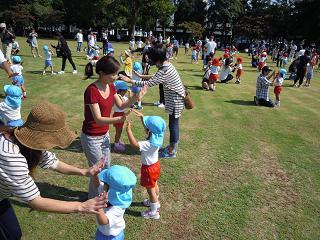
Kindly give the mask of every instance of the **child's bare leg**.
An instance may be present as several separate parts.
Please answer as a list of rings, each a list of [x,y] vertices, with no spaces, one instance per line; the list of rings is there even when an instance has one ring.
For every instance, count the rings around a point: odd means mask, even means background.
[[[24,84],[22,84],[21,87],[21,89],[23,93],[23,97],[26,97],[26,89]]]
[[[117,127],[116,130],[115,139],[115,143],[118,143],[120,140],[122,132],[122,128]]]
[[[157,181],[155,185],[156,194],[158,197],[158,202],[159,200],[159,187],[157,183]]]
[[[154,188],[147,189],[147,190],[149,197],[151,203],[157,203],[158,201],[158,196],[156,192],[156,187],[152,187]]]
[[[55,72],[53,70],[53,66],[50,66],[51,72],[51,73]]]
[[[31,46],[31,50],[33,57],[35,57],[34,50],[33,46],[32,48]]]
[[[38,47],[35,47],[37,55],[39,56],[37,57],[41,57],[38,50]]]

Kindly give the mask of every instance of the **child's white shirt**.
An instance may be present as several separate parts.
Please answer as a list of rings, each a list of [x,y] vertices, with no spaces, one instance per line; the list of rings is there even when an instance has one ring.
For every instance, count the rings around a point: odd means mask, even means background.
[[[133,48],[134,48],[135,44],[135,41],[130,41],[129,44],[130,47]]]
[[[196,56],[197,52],[197,50],[195,49],[192,50],[192,55],[195,56]]]
[[[211,74],[219,74],[220,67],[218,66],[213,66],[213,64],[210,68]]]
[[[313,73],[313,68],[312,64],[308,63],[307,66],[307,73]]]
[[[237,69],[241,69],[242,71],[243,67],[242,64],[238,64],[237,67]]]
[[[137,44],[138,48],[142,48],[143,41],[138,41]]]
[[[106,225],[99,225],[97,222],[99,231],[104,235],[108,236],[113,235],[111,236],[116,236],[120,233],[125,229],[125,222],[124,217],[125,209],[115,206],[111,206],[109,207],[104,209],[104,212],[108,219],[108,224]],[[98,189],[99,194],[103,193],[104,188],[104,184],[102,181]]]
[[[282,85],[284,81],[285,80],[281,77],[276,77],[274,82],[274,86],[282,86]]]
[[[262,63],[266,61],[268,59],[265,57],[260,57],[259,60],[259,62],[263,62]]]
[[[22,73],[23,67],[19,64],[14,64],[10,67],[12,71],[12,72],[18,74],[18,75],[22,75]]]
[[[21,119],[21,107],[19,107],[15,109],[11,107],[4,102],[0,102],[0,113],[2,120],[5,125],[7,125],[8,122]]]
[[[83,34],[81,33],[77,33],[76,36],[77,42],[83,42]]]
[[[45,56],[47,61],[51,61],[52,59],[52,52],[51,51],[47,51],[46,53],[45,51]]]
[[[147,140],[143,141],[139,141],[138,143],[141,154],[141,162],[143,165],[147,165],[149,166],[157,162],[158,162],[158,155],[159,147],[152,146],[150,142]]]
[[[123,109],[118,108],[116,104],[114,104],[113,108],[114,112],[124,112],[127,110],[125,108]],[[122,102],[125,102],[129,99],[125,96],[122,96],[124,97],[120,97],[122,98]]]

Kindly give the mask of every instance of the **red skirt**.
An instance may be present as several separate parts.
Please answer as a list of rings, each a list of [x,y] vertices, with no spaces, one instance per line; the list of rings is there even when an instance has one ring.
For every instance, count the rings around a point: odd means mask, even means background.
[[[280,95],[280,94],[282,90],[282,86],[276,86],[275,85],[274,90],[275,95]]]
[[[212,83],[216,82],[219,78],[219,74],[210,74],[209,78],[209,82]]]
[[[141,175],[140,182],[141,186],[142,186],[148,189],[154,188],[156,183],[158,180],[160,176],[160,163],[159,161],[151,165],[142,165],[141,168]]]
[[[237,78],[240,78],[243,73],[243,69],[238,69],[236,75]]]

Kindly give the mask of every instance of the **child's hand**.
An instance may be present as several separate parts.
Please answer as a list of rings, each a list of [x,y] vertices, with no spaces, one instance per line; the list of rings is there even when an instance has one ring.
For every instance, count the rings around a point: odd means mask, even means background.
[[[127,120],[126,123],[126,127],[127,131],[129,129],[131,129],[131,122]]]
[[[134,109],[132,109],[132,112],[138,117],[143,118],[144,116],[142,113]]]
[[[132,83],[132,80],[128,77],[121,74],[119,74],[119,79],[124,81],[128,83]]]

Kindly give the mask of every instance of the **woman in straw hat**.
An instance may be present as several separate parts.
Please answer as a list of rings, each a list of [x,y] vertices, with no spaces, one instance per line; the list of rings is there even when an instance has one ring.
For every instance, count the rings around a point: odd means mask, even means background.
[[[58,160],[55,155],[47,150],[56,147],[67,148],[76,136],[66,126],[64,113],[56,105],[44,102],[39,104],[32,109],[25,123],[22,127],[0,132],[0,232],[0,239],[21,239],[21,231],[19,223],[8,199],[12,196],[17,197],[26,202],[34,209],[40,211],[63,213],[73,213],[77,212],[86,213],[98,213],[99,209],[105,208],[106,196],[102,195],[84,202],[70,202],[62,201],[41,197],[39,190],[34,181],[34,171],[38,164],[41,168],[50,169],[65,174],[91,177],[99,173],[103,166],[102,162],[88,169],[82,169],[69,165]]]

